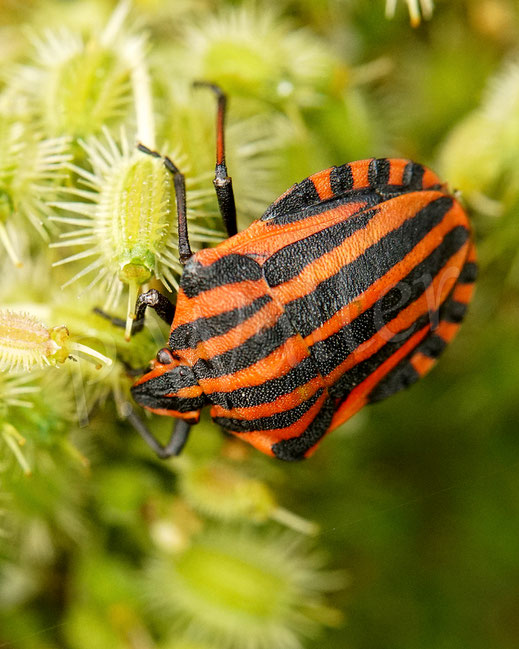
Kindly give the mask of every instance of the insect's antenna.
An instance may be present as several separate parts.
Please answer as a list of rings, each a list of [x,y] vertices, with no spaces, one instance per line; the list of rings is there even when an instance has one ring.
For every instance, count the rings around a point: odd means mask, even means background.
[[[178,225],[178,241],[179,259],[182,264],[185,264],[193,254],[190,246],[188,233],[186,209],[186,194],[185,177],[168,156],[164,156],[140,143],[137,146],[138,150],[153,157],[162,159],[167,170],[172,175],[175,189],[177,217]]]
[[[206,87],[213,91],[217,98],[216,137],[216,160],[214,184],[217,196],[220,212],[229,236],[237,235],[237,222],[236,209],[233,189],[232,184],[232,178],[228,176],[227,168],[225,158],[225,123],[227,100],[226,95],[218,85],[209,82],[201,81],[195,81],[193,87]]]

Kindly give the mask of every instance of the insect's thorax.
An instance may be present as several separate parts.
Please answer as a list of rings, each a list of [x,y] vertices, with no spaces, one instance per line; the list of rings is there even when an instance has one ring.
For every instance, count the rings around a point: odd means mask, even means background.
[[[280,304],[264,276],[262,264],[252,257],[227,250],[225,255],[218,255],[212,250],[198,252],[186,266],[179,293],[175,318],[170,335],[170,347],[188,364],[192,367],[200,385],[214,406],[213,415],[217,416],[225,410],[246,415],[245,410],[263,403],[270,398],[299,388],[312,378],[322,386],[322,380],[311,358],[307,345],[288,317],[283,304]],[[304,398],[304,388],[300,396]]]

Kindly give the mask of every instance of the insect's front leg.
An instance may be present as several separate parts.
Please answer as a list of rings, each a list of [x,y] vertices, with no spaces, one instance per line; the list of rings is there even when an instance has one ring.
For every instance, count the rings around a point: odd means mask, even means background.
[[[161,459],[166,459],[170,457],[179,455],[187,441],[191,427],[191,424],[181,419],[177,419],[174,423],[170,438],[166,445],[162,445],[151,432],[143,421],[132,411],[128,414],[127,419],[144,440],[157,455]]]
[[[174,317],[175,309],[174,305],[163,295],[155,289],[152,289],[140,295],[137,300],[135,311],[136,317],[131,330],[132,335],[142,330],[144,325],[145,312],[148,307],[153,309],[162,320],[171,326]],[[95,313],[109,320],[115,326],[125,328],[127,322],[120,318],[114,317],[108,314],[101,309],[97,307],[93,309]]]

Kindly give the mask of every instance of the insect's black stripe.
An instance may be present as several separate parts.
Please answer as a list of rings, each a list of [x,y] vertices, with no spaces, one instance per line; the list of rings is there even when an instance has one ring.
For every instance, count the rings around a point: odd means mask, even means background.
[[[440,335],[432,333],[417,349],[417,350],[431,358],[437,359],[443,352],[448,344]]]
[[[264,275],[269,286],[274,287],[295,277],[307,266],[319,258],[335,249],[356,232],[365,228],[373,217],[378,213],[377,208],[361,212],[342,221],[282,248],[268,259],[263,266]]]
[[[385,377],[381,380],[369,394],[368,401],[372,403],[380,401],[394,394],[399,391],[407,388],[419,380],[420,375],[410,362],[410,356],[417,351],[414,350],[404,359]]]
[[[327,399],[309,427],[300,435],[280,441],[272,445],[272,451],[277,458],[287,461],[296,461],[302,459],[307,452],[320,441],[329,428],[335,409],[335,402],[331,399]]]
[[[193,298],[205,291],[221,286],[243,281],[258,280],[262,278],[261,266],[253,259],[245,255],[235,254],[229,254],[220,258],[209,266],[205,266],[194,260],[187,262],[181,280],[181,287],[188,298]]]
[[[261,360],[281,346],[291,337],[295,334],[294,330],[286,314],[282,313],[274,325],[260,331],[232,349],[207,359],[198,359],[192,368],[199,379],[214,378],[228,374],[230,367],[235,372],[246,368]]]
[[[267,220],[267,225],[284,225],[298,221],[335,209],[340,206],[351,203],[359,203],[358,212],[365,209],[372,207],[386,199],[369,188],[357,189],[345,195],[333,197],[325,200],[320,199],[318,203],[305,205],[294,212],[280,213],[276,213]]]
[[[478,266],[476,262],[466,262],[462,269],[457,282],[464,284],[474,283],[476,281],[478,273]]]
[[[195,348],[199,342],[206,341],[215,336],[223,335],[244,322],[259,311],[267,304],[271,302],[272,298],[268,295],[262,295],[246,306],[241,306],[214,316],[206,317],[201,317],[191,322],[180,325],[171,332],[169,340],[169,345],[171,349],[175,350]]]
[[[151,393],[147,394],[138,390],[139,386],[132,388],[132,392],[133,398],[137,401],[140,406],[150,408],[156,410],[170,410],[178,412],[189,412],[198,410],[202,408],[206,405],[206,400],[204,396],[192,398],[181,398],[160,396],[156,396]]]
[[[319,375],[314,363],[310,357],[306,357],[286,374],[266,381],[260,385],[241,388],[228,392],[214,392],[207,395],[211,402],[227,409],[257,406],[269,403],[286,394],[290,393],[297,388],[304,385]]]
[[[309,294],[293,300],[285,305],[285,310],[296,329],[304,338],[320,326],[342,308],[368,289],[376,281],[382,277],[396,264],[418,245],[431,229],[441,222],[452,206],[453,198],[443,195],[430,203],[396,229],[390,232],[364,251],[365,252],[350,263],[339,268],[336,273],[322,282]]]
[[[441,315],[441,319],[451,323],[461,323],[465,316],[467,311],[467,304],[463,303],[454,300],[450,300],[444,304],[445,308],[442,311]]]
[[[456,226],[447,233],[441,243],[424,259],[411,270],[408,275],[404,278],[369,308],[339,330],[325,339],[317,342],[310,348],[312,354],[321,373],[326,376],[339,365],[364,341],[368,340],[373,336],[397,315],[401,311],[409,306],[421,296],[427,289],[448,260],[454,254],[465,244],[469,235],[468,230],[462,226]]]
[[[313,182],[308,178],[299,183],[294,185],[287,193],[270,206],[260,219],[267,222],[270,218],[275,218],[277,223],[281,223],[283,216],[299,212],[302,209],[310,205],[319,203],[320,199],[319,195]]]
[[[185,377],[180,377],[177,371],[173,380],[166,371],[164,374],[153,377],[137,385],[132,386],[131,391],[133,398],[142,406],[156,409],[175,410],[181,412],[187,412],[199,409],[205,405],[206,401],[204,396],[189,398],[178,398],[174,396],[163,396],[169,393],[173,393],[179,390],[197,385],[197,381],[191,373]]]
[[[353,173],[349,164],[346,164],[341,166],[332,168],[329,178],[331,190],[335,195],[339,196],[352,190],[354,183]]]
[[[374,354],[365,360],[360,362],[349,370],[332,386],[329,389],[330,396],[339,398],[343,401],[349,395],[351,391],[366,379],[405,344],[412,336],[430,323],[429,318],[429,314],[425,314],[419,318],[407,329],[398,333],[394,336],[381,348]]]
[[[234,432],[243,433],[264,430],[272,430],[290,427],[299,420],[317,401],[324,391],[324,388],[319,388],[314,395],[307,400],[296,406],[288,410],[271,415],[255,419],[243,419],[220,417],[214,418],[214,421],[226,429]]]
[[[371,187],[374,188],[382,187],[388,184],[390,171],[390,161],[384,157],[379,159],[374,159],[370,161],[368,169],[368,182]]]
[[[423,166],[410,160],[405,167],[402,178],[402,185],[408,190],[416,191],[423,189],[423,177],[425,173],[425,170]]]

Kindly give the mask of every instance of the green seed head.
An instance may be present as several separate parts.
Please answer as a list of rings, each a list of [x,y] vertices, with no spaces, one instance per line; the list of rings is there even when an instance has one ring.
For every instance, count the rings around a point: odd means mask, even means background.
[[[43,367],[47,365],[55,365],[65,362],[70,356],[73,351],[84,353],[96,359],[96,362],[111,363],[109,359],[94,351],[78,343],[73,342],[66,327],[62,325],[49,329],[34,317],[27,313],[19,313],[7,310],[0,310],[0,371],[29,371],[36,367]]]
[[[63,27],[58,31],[47,30],[44,36],[33,36],[33,63],[22,69],[22,73],[31,83],[32,96],[37,111],[41,116],[47,133],[54,135],[66,134],[76,138],[85,137],[100,132],[103,126],[113,125],[125,118],[131,109],[133,74],[143,62],[145,37],[133,35],[124,23],[129,9],[129,3],[120,3],[105,26],[101,28],[90,25],[90,33],[83,37],[78,33]]]
[[[177,275],[181,268],[179,264],[171,179],[160,158],[148,156],[132,147],[123,133],[118,144],[106,130],[104,143],[94,137],[84,146],[92,171],[76,166],[72,167],[78,178],[77,187],[67,190],[71,196],[89,200],[72,200],[55,204],[69,214],[54,219],[76,227],[63,235],[60,242],[51,245],[56,248],[79,246],[82,250],[55,263],[55,266],[85,259],[91,260],[63,285],[68,285],[86,276],[91,280],[87,290],[100,281],[106,287],[108,296],[104,303],[105,310],[113,312],[125,284],[129,287],[127,320],[130,326],[133,311],[140,286],[153,278],[157,278],[170,288],[177,287]]]
[[[283,105],[288,99],[296,99],[299,104],[314,104],[318,102],[318,90],[329,83],[336,64],[326,44],[305,30],[293,30],[290,24],[280,18],[275,10],[250,4],[244,4],[232,8],[226,7],[215,16],[206,20],[199,26],[188,29],[180,56],[185,57],[181,60],[192,72],[194,78],[209,79],[220,84],[233,94],[243,94],[250,98],[257,97]]]
[[[67,138],[45,138],[28,110],[27,103],[21,96],[16,97],[9,88],[0,97],[0,246],[4,248],[15,265],[20,265],[12,239],[6,227],[13,225],[19,230],[24,228],[25,218],[44,239],[48,238],[48,218],[51,213],[49,203],[57,197],[59,183],[65,177],[65,165],[70,156],[67,154],[68,142]]]
[[[207,532],[198,536],[186,550],[177,555],[158,559],[149,571],[150,589],[155,595],[160,592],[161,622],[174,628],[174,637],[180,640],[210,642],[213,648],[284,649],[298,649],[304,636],[314,634],[318,627],[313,613],[324,608],[323,595],[332,585],[337,586],[337,578],[323,572],[318,559],[301,545],[297,537],[287,534],[275,536],[249,530],[228,528],[219,532]]]

